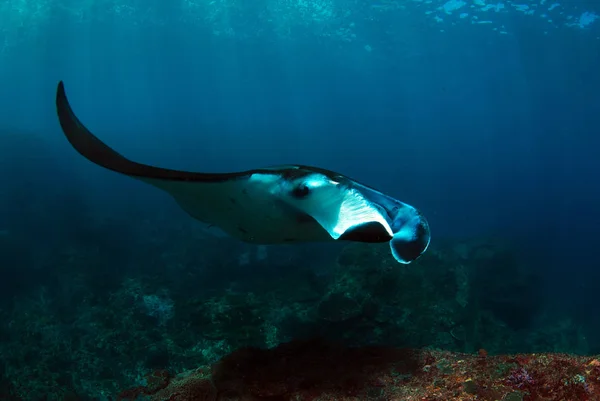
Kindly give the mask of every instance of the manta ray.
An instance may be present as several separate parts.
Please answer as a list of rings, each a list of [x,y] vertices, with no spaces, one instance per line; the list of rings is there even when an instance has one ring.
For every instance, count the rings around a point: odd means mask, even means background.
[[[272,244],[341,241],[373,243],[389,242],[392,255],[399,263],[409,264],[425,252],[430,242],[430,229],[427,221],[417,209],[343,175],[326,169],[302,165],[286,165],[226,173],[209,173],[173,170],[139,163],[126,158],[101,141],[85,127],[74,113],[65,92],[64,84],[60,80],[56,95],[56,107],[61,128],[68,141],[77,152],[94,164],[145,182],[170,194],[184,211],[197,220],[219,228],[229,235],[245,242],[257,244]]]

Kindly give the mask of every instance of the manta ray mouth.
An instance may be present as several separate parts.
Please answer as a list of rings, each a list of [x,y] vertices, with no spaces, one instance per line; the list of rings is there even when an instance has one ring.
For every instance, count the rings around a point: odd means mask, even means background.
[[[429,245],[431,237],[429,225],[425,218],[418,214],[412,221],[404,225],[399,231],[395,232],[390,242],[390,246],[392,254],[399,263],[406,264],[411,263],[422,255],[427,249]]]

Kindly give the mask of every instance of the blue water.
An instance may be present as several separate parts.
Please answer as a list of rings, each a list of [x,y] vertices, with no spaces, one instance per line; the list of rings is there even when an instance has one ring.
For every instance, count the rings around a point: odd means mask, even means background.
[[[159,166],[200,171],[225,172],[289,163],[315,165],[345,174],[420,208],[429,220],[434,237],[506,236],[517,244],[520,257],[537,267],[546,296],[581,320],[595,321],[599,273],[596,247],[600,223],[600,135],[600,26],[598,2],[575,0],[557,5],[550,1],[493,2],[483,1],[383,1],[365,4],[348,0],[234,2],[230,1],[56,1],[23,3],[7,0],[0,6],[0,155],[1,159],[0,228],[3,237],[15,237],[37,260],[45,258],[54,244],[86,225],[89,218],[127,220],[135,210],[141,220],[160,216],[164,224],[179,224],[190,219],[165,195],[141,183],[98,168],[75,153],[61,134],[55,113],[54,96],[57,81],[64,80],[77,115],[102,139],[130,159]],[[0,263],[7,277],[25,269],[20,258]],[[135,244],[131,236],[121,240]]]

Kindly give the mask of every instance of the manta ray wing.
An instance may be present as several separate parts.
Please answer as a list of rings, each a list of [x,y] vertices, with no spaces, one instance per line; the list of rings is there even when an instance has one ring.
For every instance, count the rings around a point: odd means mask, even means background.
[[[197,220],[217,226],[229,234],[244,241],[264,244],[332,240],[325,230],[310,216],[299,210],[295,210],[274,197],[269,185],[278,178],[278,172],[276,168],[229,173],[201,173],[160,168],[131,161],[120,154],[101,141],[84,126],[74,113],[70,105],[62,81],[57,87],[56,104],[60,125],[66,137],[74,149],[91,162],[105,168],[140,180],[159,188],[173,196],[181,208]]]

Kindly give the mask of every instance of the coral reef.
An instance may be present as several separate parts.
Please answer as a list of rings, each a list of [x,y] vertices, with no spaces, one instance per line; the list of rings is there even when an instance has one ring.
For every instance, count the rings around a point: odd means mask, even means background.
[[[214,364],[211,369],[198,369],[173,378],[163,376],[158,387],[153,384],[124,391],[118,400],[137,400],[141,395],[152,401],[168,400],[172,401],[263,400],[299,401],[388,400],[416,401],[481,400],[527,401],[600,400],[600,362],[595,357],[581,357],[563,354],[529,354],[489,356],[483,349],[477,355],[427,349],[413,350],[379,347],[366,347],[352,348],[316,340],[288,342],[270,350],[247,348],[236,351]]]
[[[385,245],[252,247],[211,233],[211,229],[171,218],[148,220],[132,212],[125,222],[81,213],[81,217],[92,222],[70,236],[58,237],[34,252],[36,264],[3,264],[11,297],[0,299],[0,353],[3,359],[0,393],[4,399],[63,401],[70,399],[95,399],[103,401],[125,388],[138,389],[139,395],[176,399],[200,387],[209,400],[215,390],[222,400],[224,392],[246,394],[232,388],[254,386],[249,382],[239,382],[239,376],[258,383],[263,379],[235,370],[229,362],[244,358],[246,368],[272,360],[265,348],[288,352],[297,365],[277,366],[266,376],[275,377],[276,370],[307,378],[300,383],[273,384],[266,393],[277,399],[277,385],[298,396],[314,385],[330,396],[354,388],[331,378],[325,383],[300,368],[316,363],[332,372],[348,372],[348,384],[387,380],[390,365],[381,366],[366,380],[361,369],[350,372],[322,360],[319,353],[331,352],[331,359],[355,368],[354,361],[372,354],[360,354],[360,347],[371,346],[397,356],[396,349],[440,348],[449,352],[476,353],[484,347],[490,355],[529,352],[567,352],[583,354],[593,349],[587,327],[568,313],[559,313],[540,294],[541,280],[533,268],[516,255],[514,246],[495,238],[438,240],[422,258],[407,267],[396,264]],[[502,385],[524,391],[540,382],[535,366],[518,366]],[[11,229],[0,241],[6,249],[30,249]],[[365,384],[372,399],[401,390]],[[355,349],[351,351],[304,342],[314,337]],[[313,362],[297,357],[300,343]],[[411,380],[426,377],[411,371]],[[592,379],[584,374],[588,386],[594,387]],[[422,360],[425,351],[414,351]]]

